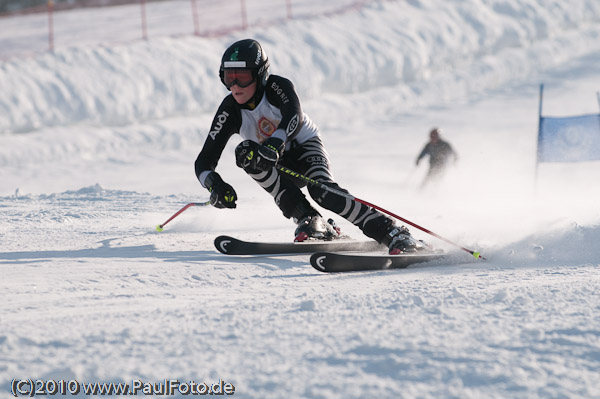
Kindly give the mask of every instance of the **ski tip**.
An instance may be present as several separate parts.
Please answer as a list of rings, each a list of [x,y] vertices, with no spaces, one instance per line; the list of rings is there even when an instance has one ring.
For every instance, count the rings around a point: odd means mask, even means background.
[[[322,272],[326,272],[327,271],[325,265],[322,264],[325,260],[327,256],[327,254],[323,253],[315,253],[311,255],[310,260],[311,265],[317,270]]]
[[[163,229],[161,225],[157,225],[156,227],[156,231],[161,232],[163,231]]]
[[[224,254],[232,254],[229,250],[228,245],[232,243],[232,241],[237,241],[230,237],[226,236],[219,236],[215,238],[214,243],[215,246],[218,251]]]

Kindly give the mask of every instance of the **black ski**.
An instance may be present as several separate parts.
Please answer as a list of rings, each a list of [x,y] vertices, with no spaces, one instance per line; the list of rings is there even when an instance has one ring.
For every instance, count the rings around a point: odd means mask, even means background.
[[[355,241],[344,239],[338,239],[330,241],[311,241],[298,243],[292,242],[252,242],[244,241],[228,236],[219,236],[215,238],[214,244],[217,250],[224,254],[231,255],[255,255],[278,254],[291,254],[310,253],[322,251],[373,251],[385,249],[385,247],[375,241]]]
[[[345,272],[358,271],[381,270],[405,268],[413,264],[427,262],[443,258],[447,255],[436,253],[421,253],[411,254],[389,255],[357,254],[347,254],[328,252],[318,252],[311,255],[310,262],[315,269],[322,272]]]

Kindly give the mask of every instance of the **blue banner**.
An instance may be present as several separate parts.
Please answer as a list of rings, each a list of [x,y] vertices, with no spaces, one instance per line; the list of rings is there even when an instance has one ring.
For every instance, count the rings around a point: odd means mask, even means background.
[[[538,162],[579,162],[600,160],[600,114],[593,114],[569,117],[540,117],[540,129],[538,139]]]

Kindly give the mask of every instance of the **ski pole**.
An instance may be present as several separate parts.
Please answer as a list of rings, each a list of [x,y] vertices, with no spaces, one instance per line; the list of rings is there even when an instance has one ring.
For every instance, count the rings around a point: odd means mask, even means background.
[[[477,259],[487,260],[485,257],[481,256],[480,252],[473,251],[451,241],[433,232],[406,219],[399,216],[376,205],[356,197],[346,192],[330,187],[325,184],[310,178],[280,165],[276,165],[277,170],[288,175],[301,180],[307,183],[318,187],[330,192],[352,200],[372,208],[380,211],[401,221],[425,232],[460,249],[469,253]]]
[[[163,231],[163,227],[173,219],[190,207],[195,206],[205,206],[210,205],[210,201],[205,201],[207,202],[199,203],[189,203],[186,205],[173,215],[166,221],[162,224],[156,226],[156,230],[160,232]]]

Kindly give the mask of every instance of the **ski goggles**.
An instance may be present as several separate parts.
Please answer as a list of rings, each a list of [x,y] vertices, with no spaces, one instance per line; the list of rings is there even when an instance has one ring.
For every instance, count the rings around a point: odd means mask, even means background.
[[[227,88],[229,89],[235,84],[242,88],[245,88],[251,85],[256,80],[251,70],[245,69],[225,69],[224,71],[223,80]]]

